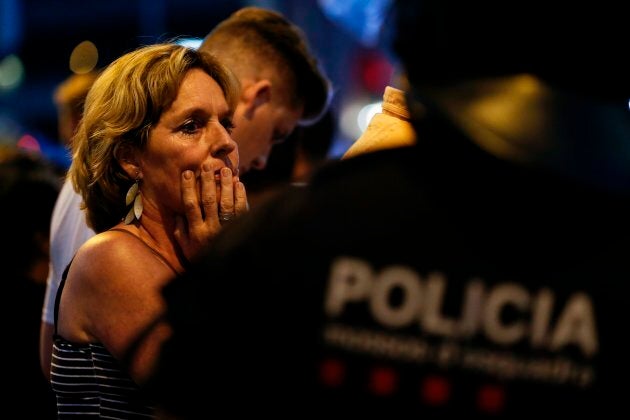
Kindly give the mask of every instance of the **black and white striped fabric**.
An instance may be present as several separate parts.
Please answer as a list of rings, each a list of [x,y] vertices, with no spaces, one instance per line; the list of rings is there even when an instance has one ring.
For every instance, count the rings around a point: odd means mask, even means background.
[[[142,400],[139,388],[121,367],[119,362],[100,344],[91,344],[80,345],[72,343],[58,336],[54,340],[51,370],[51,385],[57,396],[58,419],[92,417],[116,419],[143,419],[152,418],[153,409]]]
[[[153,418],[154,409],[142,398],[140,389],[122,366],[101,343],[87,343],[81,344],[68,341],[59,335],[57,330],[60,299],[65,283],[71,261],[64,271],[57,293],[54,312],[55,326],[51,366],[51,386],[56,395],[57,403],[58,419],[98,418],[119,419],[144,419]]]

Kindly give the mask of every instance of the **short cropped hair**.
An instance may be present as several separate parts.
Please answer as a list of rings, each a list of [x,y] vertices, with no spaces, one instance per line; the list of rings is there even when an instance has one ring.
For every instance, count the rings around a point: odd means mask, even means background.
[[[98,233],[108,229],[120,222],[125,212],[125,194],[132,181],[117,161],[117,155],[122,145],[142,149],[146,146],[150,131],[159,120],[160,116],[175,100],[181,83],[188,71],[195,68],[203,70],[217,82],[225,96],[232,113],[235,109],[240,87],[233,73],[212,55],[175,44],[168,43],[141,47],[120,57],[108,66],[94,83],[86,99],[83,118],[73,139],[73,161],[69,171],[74,187],[82,196],[88,225]]]
[[[259,72],[264,65],[271,64],[280,76],[279,80],[288,84],[288,91],[291,92],[290,105],[294,106],[303,105],[304,109],[300,123],[304,125],[317,121],[328,108],[331,97],[331,84],[324,72],[320,67],[317,58],[310,50],[305,36],[301,30],[279,13],[258,7],[246,7],[240,9],[216,26],[205,38],[199,49],[218,55],[240,78],[247,71]]]

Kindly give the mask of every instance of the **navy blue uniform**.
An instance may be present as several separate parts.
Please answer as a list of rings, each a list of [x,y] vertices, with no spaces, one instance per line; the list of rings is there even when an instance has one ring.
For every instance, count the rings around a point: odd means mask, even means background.
[[[327,167],[307,188],[296,190],[230,226],[208,254],[197,260],[187,275],[164,290],[176,335],[165,348],[166,357],[180,357],[194,344],[195,330],[205,329],[212,343],[207,366],[187,366],[203,377],[213,377],[226,397],[237,395],[244,403],[233,409],[296,415],[295,407],[320,415],[353,414],[394,417],[464,415],[468,417],[601,413],[622,405],[620,386],[627,376],[625,341],[627,280],[630,276],[629,198],[624,194],[586,186],[542,169],[508,163],[484,152],[446,120],[436,116],[419,124],[420,140],[417,146],[362,156]],[[175,377],[187,371],[179,358],[170,372]],[[202,387],[181,392],[202,399],[207,390]]]

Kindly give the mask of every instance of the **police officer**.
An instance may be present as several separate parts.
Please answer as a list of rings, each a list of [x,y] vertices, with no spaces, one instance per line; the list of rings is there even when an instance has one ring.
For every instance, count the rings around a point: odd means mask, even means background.
[[[408,101],[418,142],[414,146],[376,152],[340,162],[321,171],[308,188],[290,193],[231,225],[187,275],[164,290],[174,334],[164,348],[162,365],[154,384],[169,411],[189,416],[205,407],[212,383],[219,386],[217,405],[236,397],[242,404],[230,404],[232,412],[299,415],[441,418],[459,414],[468,418],[517,418],[536,415],[603,415],[624,406],[620,384],[627,382],[628,370],[623,342],[626,329],[630,242],[628,223],[630,180],[630,137],[628,65],[624,63],[620,6],[604,2],[555,11],[547,2],[475,2],[451,0],[400,0],[396,2],[394,46],[410,82]],[[206,329],[210,342],[203,367],[182,356],[192,347],[196,329]],[[180,389],[178,378],[206,373],[208,386]]]

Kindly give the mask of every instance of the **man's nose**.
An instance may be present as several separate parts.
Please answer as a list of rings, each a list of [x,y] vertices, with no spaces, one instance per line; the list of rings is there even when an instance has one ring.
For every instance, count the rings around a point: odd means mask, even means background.
[[[265,168],[267,164],[267,157],[265,156],[259,156],[252,162],[251,166],[252,168],[257,170],[261,170]]]

